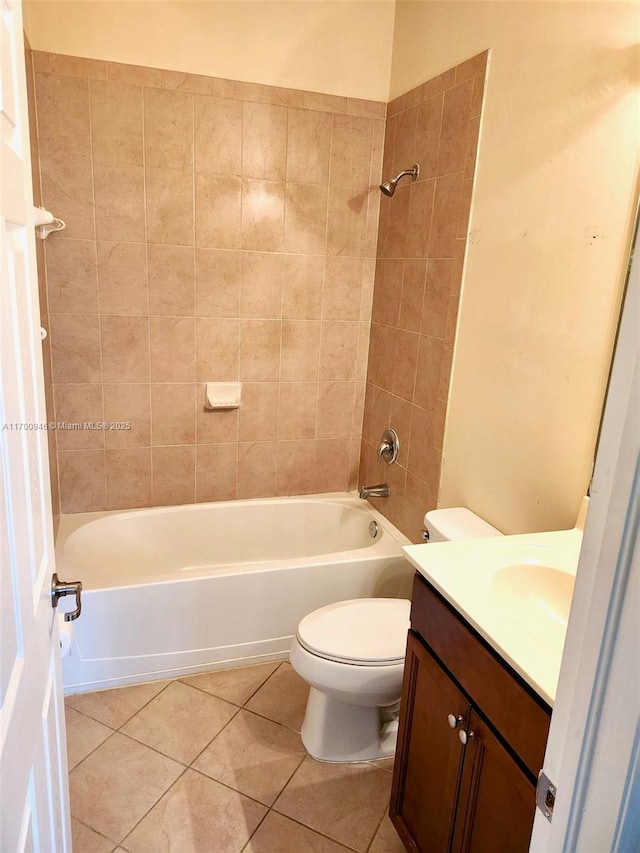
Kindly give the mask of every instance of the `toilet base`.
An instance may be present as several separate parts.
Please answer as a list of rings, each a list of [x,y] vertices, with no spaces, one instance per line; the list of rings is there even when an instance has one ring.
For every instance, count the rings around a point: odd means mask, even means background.
[[[326,695],[311,687],[301,733],[303,744],[310,755],[317,760],[328,762],[343,763],[375,760],[393,756],[395,752],[398,726],[397,703],[389,708],[367,707],[346,703]]]

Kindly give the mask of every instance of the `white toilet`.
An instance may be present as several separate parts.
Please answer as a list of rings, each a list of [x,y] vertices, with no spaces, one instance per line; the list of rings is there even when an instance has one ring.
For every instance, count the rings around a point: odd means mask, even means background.
[[[397,736],[398,718],[410,608],[409,600],[386,598],[369,598],[336,602],[314,611],[301,620],[290,653],[291,666],[311,687],[301,734],[306,749],[315,759],[332,762],[350,762],[380,759],[394,754]],[[489,537],[503,535],[465,507],[430,511],[424,518],[430,542]]]

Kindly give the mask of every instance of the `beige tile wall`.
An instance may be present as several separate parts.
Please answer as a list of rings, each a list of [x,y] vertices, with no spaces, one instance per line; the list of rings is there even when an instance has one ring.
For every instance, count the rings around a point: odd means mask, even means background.
[[[33,52],[25,35],[26,78],[28,98],[28,111],[34,204],[38,206],[42,206],[42,199],[36,114]],[[58,486],[58,469],[56,431],[49,430],[47,433],[51,492],[54,530],[57,530],[60,511],[60,500]],[[38,284],[41,316],[40,320],[42,327],[48,329],[49,325],[43,241],[36,238]],[[50,420],[54,410],[52,368],[50,340],[48,336],[43,342],[43,360],[46,409]]]
[[[131,431],[67,430],[56,433],[61,511],[72,512],[346,489],[357,484],[376,248],[385,104],[34,52],[38,140],[43,202],[67,223],[67,229],[46,241],[47,297],[56,420],[63,423],[130,421]],[[204,412],[204,381],[241,379],[244,399],[238,412]]]
[[[391,498],[370,501],[413,541],[419,541],[425,511],[436,507],[438,499],[444,427],[479,130],[487,56],[485,52],[406,93],[389,104],[386,126],[383,173],[386,180],[417,162],[421,169],[418,181],[401,181],[393,198],[382,198],[365,405],[360,480],[371,485],[386,480],[391,486]],[[398,465],[377,464],[376,449],[384,429],[390,425],[398,432],[401,450]]]

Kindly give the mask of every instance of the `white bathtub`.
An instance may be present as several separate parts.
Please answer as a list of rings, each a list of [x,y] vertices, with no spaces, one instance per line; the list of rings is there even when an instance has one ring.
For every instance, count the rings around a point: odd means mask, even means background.
[[[409,541],[366,501],[344,494],[225,502],[107,513],[85,513],[61,517],[56,546],[57,573],[64,580],[82,580],[82,616],[74,623],[71,650],[63,660],[63,680],[66,694],[287,657],[295,627],[304,615],[325,604],[348,598],[409,596],[413,571],[400,550]],[[377,536],[371,539],[370,522],[377,522]],[[71,609],[70,599],[64,599],[60,608]]]

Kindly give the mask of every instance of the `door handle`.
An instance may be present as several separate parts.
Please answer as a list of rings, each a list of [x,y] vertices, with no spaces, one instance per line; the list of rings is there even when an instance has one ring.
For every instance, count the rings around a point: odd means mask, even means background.
[[[75,610],[64,614],[64,621],[68,622],[76,620],[81,615],[81,599],[82,585],[81,581],[67,582],[59,580],[56,572],[52,577],[51,591],[52,607],[56,609],[59,598],[75,594],[76,606]]]

